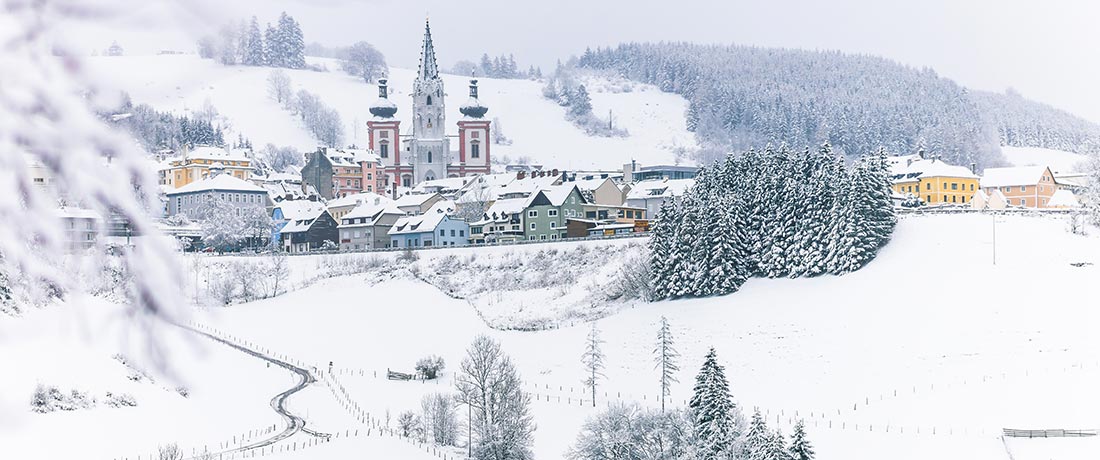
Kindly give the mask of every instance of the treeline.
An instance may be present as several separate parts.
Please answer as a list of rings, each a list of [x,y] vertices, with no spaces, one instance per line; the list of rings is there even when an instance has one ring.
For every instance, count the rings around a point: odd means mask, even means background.
[[[451,68],[451,73],[458,75],[487,77],[491,78],[514,79],[542,79],[542,69],[532,65],[525,71],[520,70],[512,54],[491,57],[485,52],[478,63],[466,60],[457,61]]]
[[[345,132],[341,116],[337,110],[324,103],[319,96],[303,89],[294,94],[290,77],[283,70],[272,70],[267,80],[269,97],[277,102],[285,109],[290,111],[299,116],[304,125],[320,143],[328,147],[338,147],[342,145]]]
[[[274,26],[269,22],[262,32],[257,19],[254,15],[249,22],[242,21],[222,27],[216,36],[205,36],[198,41],[198,51],[201,58],[215,59],[225,65],[241,65],[279,67],[297,69],[305,68],[305,44],[302,30],[294,18],[283,12]]]
[[[751,150],[741,155],[730,155],[701,170],[693,187],[680,199],[666,201],[658,215],[650,245],[651,253],[650,266],[652,297],[656,299],[721,295],[737,291],[746,280],[753,277],[800,277],[845,273],[857,270],[874,258],[878,250],[889,240],[896,222],[889,190],[891,179],[885,152],[863,156],[850,167],[826,145],[818,150],[767,149],[762,151]]]
[[[590,95],[586,87],[582,84],[564,67],[559,64],[553,75],[547,78],[543,90],[543,96],[566,108],[566,118],[589,135],[605,137],[624,137],[629,134],[626,130],[614,127],[610,121],[601,119],[594,114]]]
[[[225,146],[224,132],[222,127],[213,123],[217,113],[212,106],[207,106],[194,117],[180,116],[167,112],[160,112],[146,104],[133,105],[127,96],[122,107],[112,117],[118,125],[130,133],[149,152],[165,149],[177,150],[184,145],[202,145]],[[241,137],[241,142],[248,142]]]
[[[1003,94],[978,91],[974,91],[970,94],[980,104],[991,119],[998,133],[1002,145],[1047,148],[1086,154],[1100,152],[1100,126],[1049,105],[1029,100],[1012,89]]]
[[[968,90],[928,69],[913,69],[883,58],[830,52],[736,46],[699,45],[683,43],[631,43],[605,49],[587,50],[578,60],[579,67],[613,70],[631,79],[653,84],[665,91],[677,93],[689,100],[688,126],[704,144],[717,147],[710,151],[723,152],[759,148],[777,140],[796,147],[829,143],[838,151],[852,158],[884,148],[891,152],[915,152],[920,147],[955,164],[996,165],[1002,163],[997,133],[982,108],[969,96]]]

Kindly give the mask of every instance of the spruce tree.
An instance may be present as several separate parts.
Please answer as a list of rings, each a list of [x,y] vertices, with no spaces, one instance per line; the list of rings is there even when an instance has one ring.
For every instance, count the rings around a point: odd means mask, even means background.
[[[652,295],[654,300],[662,300],[671,297],[672,288],[671,284],[674,273],[679,269],[678,261],[674,258],[673,249],[677,239],[676,233],[677,225],[679,221],[678,208],[674,199],[666,199],[662,203],[652,227],[652,235],[649,242],[650,256],[650,276],[652,284]]]
[[[696,378],[693,394],[689,404],[693,420],[693,429],[699,443],[698,448],[702,459],[729,459],[734,457],[733,446],[739,435],[735,421],[736,407],[731,398],[723,367],[717,361],[716,351],[712,347],[707,354],[702,367]]]
[[[261,66],[265,64],[264,55],[264,47],[263,38],[258,23],[257,18],[253,16],[244,35],[244,43],[242,60],[242,64],[253,66]]]
[[[792,460],[791,456],[786,445],[785,439],[781,432],[777,429],[773,436],[770,437],[766,457],[769,460]]]
[[[791,444],[789,448],[790,458],[793,460],[813,460],[815,455],[811,444],[806,438],[803,421],[799,420],[795,425],[791,440]]]
[[[747,460],[767,460],[767,454],[770,442],[771,435],[758,408],[756,409],[742,440],[741,447],[740,458]]]
[[[602,345],[604,342],[600,337],[600,331],[594,321],[586,341],[585,351],[582,355],[582,362],[584,365],[587,376],[583,382],[585,386],[591,390],[593,407],[596,407],[596,396],[599,379],[606,377],[603,373],[604,367],[604,355],[602,351]]]
[[[268,23],[265,30],[263,43],[264,59],[265,65],[272,67],[283,67],[282,62],[281,39],[277,28]]]
[[[669,323],[666,317],[661,316],[660,323],[656,346],[654,352],[656,364],[655,369],[660,370],[661,404],[661,410],[664,411],[666,406],[665,398],[671,394],[671,384],[678,382],[674,372],[679,371],[678,362],[679,358],[679,354],[674,346],[674,336]]]
[[[285,33],[286,45],[286,67],[294,69],[300,69],[305,67],[305,43],[303,33],[298,22],[289,16],[288,27]]]
[[[710,213],[717,217],[709,228],[707,244],[700,245],[708,248],[708,261],[704,278],[708,280],[708,293],[714,295],[724,295],[737,291],[749,276],[744,239],[748,230],[744,225],[742,202],[736,195],[728,195],[721,198],[710,200]]]

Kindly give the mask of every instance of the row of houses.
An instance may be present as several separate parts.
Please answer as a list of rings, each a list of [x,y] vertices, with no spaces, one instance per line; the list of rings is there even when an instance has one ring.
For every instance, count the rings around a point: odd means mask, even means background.
[[[1046,166],[1030,166],[987,168],[979,176],[973,163],[968,167],[952,165],[937,158],[925,158],[923,152],[912,155],[891,157],[892,187],[896,201],[926,205],[965,205],[979,209],[1013,207],[1036,208],[1071,208],[1079,206],[1077,196],[1083,188],[1083,180],[1080,174],[1057,174]]]

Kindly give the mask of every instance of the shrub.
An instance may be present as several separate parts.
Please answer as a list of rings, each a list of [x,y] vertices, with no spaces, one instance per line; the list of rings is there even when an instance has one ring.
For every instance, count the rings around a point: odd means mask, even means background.
[[[418,374],[425,379],[433,379],[437,378],[439,374],[445,367],[445,363],[443,358],[433,355],[421,359],[417,362],[415,368]]]
[[[399,415],[397,421],[398,431],[400,436],[408,438],[409,437],[415,436],[419,437],[419,433],[422,431],[419,417],[409,410]]]

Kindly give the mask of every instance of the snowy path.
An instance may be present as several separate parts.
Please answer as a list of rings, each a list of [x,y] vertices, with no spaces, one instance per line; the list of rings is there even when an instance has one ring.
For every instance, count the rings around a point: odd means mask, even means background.
[[[220,452],[213,453],[217,455],[230,454],[248,451],[273,445],[294,435],[300,431],[309,435],[327,439],[330,435],[308,429],[304,419],[286,410],[286,401],[292,395],[304,389],[316,380],[308,370],[292,364],[203,331],[193,327],[180,325],[183,328],[249,355],[284,368],[298,375],[300,379],[296,385],[285,391],[274,396],[270,402],[272,409],[284,418],[288,425],[284,430],[270,437]]]

